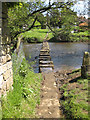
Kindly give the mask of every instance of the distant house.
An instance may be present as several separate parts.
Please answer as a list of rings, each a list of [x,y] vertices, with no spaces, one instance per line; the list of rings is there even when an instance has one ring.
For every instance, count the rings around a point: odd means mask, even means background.
[[[84,23],[80,23],[79,26],[80,27],[88,27],[88,23],[86,22],[82,22]]]
[[[78,17],[79,24],[80,23],[82,23],[87,21],[87,19],[85,17],[81,16],[82,17]]]

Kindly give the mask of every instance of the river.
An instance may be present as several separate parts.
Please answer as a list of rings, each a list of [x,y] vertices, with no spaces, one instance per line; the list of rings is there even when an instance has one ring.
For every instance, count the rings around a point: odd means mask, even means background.
[[[83,58],[83,55],[85,51],[88,51],[88,43],[63,43],[65,42],[61,43],[52,43],[50,42],[49,44],[50,48],[50,52],[51,58],[54,63],[54,70],[57,71],[55,70],[70,69],[76,69],[81,67]],[[24,44],[24,47],[23,47],[26,59],[27,59],[30,64],[34,61],[35,61],[35,64],[32,65],[33,68],[35,73],[38,73],[39,69],[38,70],[39,62],[38,60],[40,51],[42,44],[43,43],[37,43],[35,44]]]

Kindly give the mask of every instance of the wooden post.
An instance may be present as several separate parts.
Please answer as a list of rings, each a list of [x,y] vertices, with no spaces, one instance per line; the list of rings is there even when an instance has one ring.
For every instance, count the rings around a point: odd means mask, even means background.
[[[89,52],[85,52],[84,54],[83,61],[81,68],[81,76],[82,78],[86,78],[90,77],[90,56]]]

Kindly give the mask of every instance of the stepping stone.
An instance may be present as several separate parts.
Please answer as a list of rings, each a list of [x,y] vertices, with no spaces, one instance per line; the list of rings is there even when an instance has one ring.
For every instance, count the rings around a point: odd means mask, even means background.
[[[40,52],[49,52],[51,50],[45,49],[47,50],[41,49]]]
[[[39,61],[40,64],[53,64],[53,61]]]
[[[52,64],[39,64],[39,67],[49,67],[47,68],[51,67],[54,68],[54,65]]]
[[[51,59],[51,57],[41,57],[40,56],[39,61],[50,61]]]
[[[46,68],[47,67],[43,68],[45,67],[41,68],[40,66],[39,71],[40,72],[49,72],[53,70],[52,67]]]
[[[50,56],[50,54],[39,54],[39,56]]]

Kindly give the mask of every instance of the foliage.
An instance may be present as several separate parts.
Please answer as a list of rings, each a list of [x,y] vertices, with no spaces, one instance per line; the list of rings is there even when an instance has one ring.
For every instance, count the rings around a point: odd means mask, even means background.
[[[29,30],[34,27],[34,25],[38,17],[38,21],[43,24],[44,19],[42,19],[42,15],[44,17],[41,13],[37,13],[37,11],[35,15],[33,14],[31,14],[39,9],[44,7],[45,5],[43,4],[45,3],[39,0],[38,2],[32,2],[26,3],[22,2],[22,3],[20,2],[19,4],[19,2],[15,4],[16,3],[11,4],[13,3],[7,3],[8,9],[8,26],[10,29],[10,34],[11,36],[13,41],[14,41],[13,39],[19,35],[19,34]]]
[[[29,12],[28,8],[27,10],[28,4],[21,4],[23,5],[18,4],[20,5],[16,5],[12,8],[9,8],[8,13],[8,26],[10,29],[10,33],[12,36],[13,38],[18,32],[22,32],[25,28],[26,27],[28,26],[26,25],[30,26],[34,20],[35,19],[31,19],[32,17],[27,19],[27,14],[25,14]]]
[[[46,18],[42,13],[50,9],[59,8],[63,8],[61,7],[72,5],[72,2],[66,2],[68,3],[61,2],[59,3],[55,2],[51,4],[46,5],[44,1],[43,2],[40,0],[38,2],[34,2],[22,3],[18,3],[13,6],[14,7],[9,7],[8,12],[8,24],[9,22],[8,26],[10,29],[10,34],[13,38],[12,39],[21,33],[25,32],[26,31],[31,30],[33,28],[36,21],[37,20],[39,21],[42,26],[42,29],[46,23]],[[57,19],[56,17],[54,21]],[[8,3],[7,4],[8,6]],[[10,6],[10,3],[9,4]]]
[[[33,72],[34,71],[29,69],[29,65],[25,59],[26,58],[24,58],[20,66],[17,71],[13,73],[13,79],[14,81],[13,86],[13,90],[9,91],[6,97],[3,96],[2,99],[2,112],[3,118],[30,118],[35,117],[33,118],[37,117],[35,115],[35,109],[37,104],[39,104],[40,100],[40,83],[42,79],[41,74],[37,74]],[[16,70],[15,65],[17,68],[17,60],[15,63],[15,60],[13,65],[14,70]]]
[[[53,32],[54,38],[57,41],[79,41],[79,38],[75,38],[76,40],[73,39],[71,35],[71,31],[74,29],[80,29],[75,25],[78,25],[77,16],[75,11],[74,13],[72,9],[71,11],[71,7],[76,3],[72,2],[54,2],[51,4],[49,0],[49,4],[46,5],[44,1],[39,0],[38,2],[19,3],[11,5],[12,4],[8,3],[9,4],[8,15],[8,26],[10,29],[10,34],[12,38],[12,41],[15,41],[15,39],[13,39],[22,33],[29,31],[35,26],[39,28],[46,28],[47,25],[52,32]],[[36,35],[36,38],[31,37],[33,38],[30,40],[29,38],[25,38],[25,40],[28,39],[28,41],[38,41]],[[82,39],[82,41],[83,41],[88,38],[84,38],[86,39]],[[43,13],[47,11],[47,13],[43,14]],[[62,29],[57,29],[57,27],[60,28]],[[12,6],[14,7],[10,7],[10,5]],[[17,38],[16,41],[17,43]]]
[[[37,13],[37,19],[40,23],[41,24],[41,28],[44,29],[44,26],[46,26],[46,17],[41,13]],[[46,28],[47,27],[45,27],[45,28]]]
[[[61,23],[61,28],[63,28],[59,31],[56,30],[55,32],[56,32],[55,36],[58,40],[58,37],[60,37],[60,40],[63,41],[69,41],[70,37],[71,29],[72,31],[72,26],[74,26],[77,21],[77,18],[76,13],[71,10],[67,8],[62,8],[61,13],[61,19],[60,17]]]

